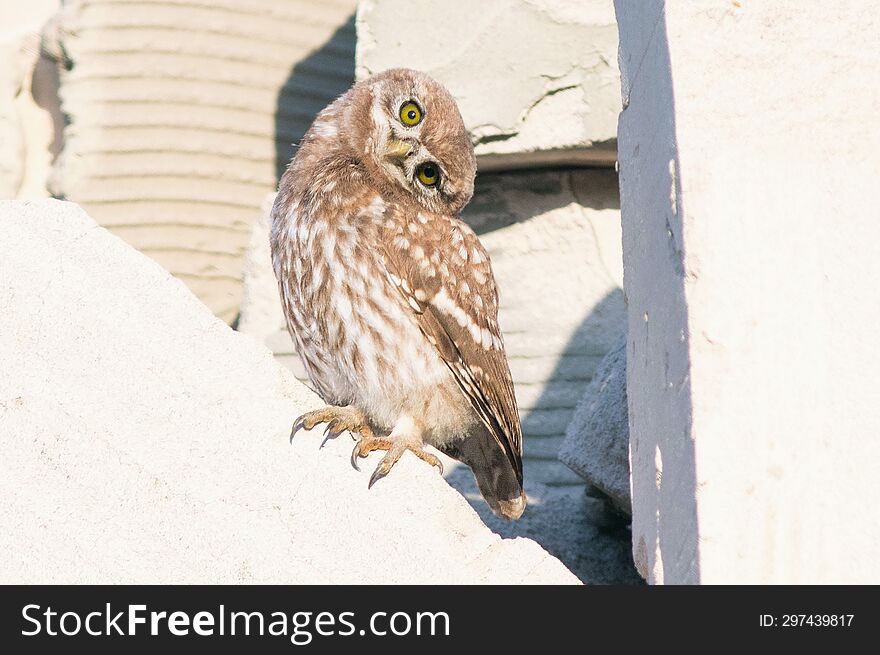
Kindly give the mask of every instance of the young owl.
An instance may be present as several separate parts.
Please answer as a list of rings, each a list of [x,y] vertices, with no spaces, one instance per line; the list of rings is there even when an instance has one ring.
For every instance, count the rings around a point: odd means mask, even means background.
[[[424,74],[408,69],[393,69],[358,83],[318,115],[282,178],[272,212],[271,253],[287,323],[313,387],[329,406],[297,418],[291,433],[325,423],[328,437],[346,430],[359,437],[352,454],[352,465],[375,450],[387,451],[368,484],[386,475],[406,450],[442,470],[440,461],[422,447],[427,443],[470,466],[483,495],[495,513],[514,520],[526,508],[522,484],[522,434],[512,380],[497,319],[498,296],[487,251],[458,214],[472,196],[476,165],[473,149],[455,101],[445,88]]]

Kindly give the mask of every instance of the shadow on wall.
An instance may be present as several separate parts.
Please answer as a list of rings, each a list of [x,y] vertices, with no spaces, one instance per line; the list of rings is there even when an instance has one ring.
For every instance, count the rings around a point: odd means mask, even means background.
[[[530,504],[520,521],[511,522],[495,517],[479,493],[472,473],[466,466],[458,466],[447,475],[447,481],[468,500],[484,522],[495,532],[506,538],[526,537],[534,540],[559,559],[586,584],[643,584],[633,564],[629,517],[617,512],[602,494],[588,485],[549,486],[535,481],[533,467],[542,465],[541,458],[527,455],[524,459],[524,481]],[[619,313],[622,291],[616,290],[607,295],[588,312],[560,357],[551,380],[563,380],[572,375],[565,352],[581,352],[583,335],[591,332],[597,323],[605,321],[609,312]],[[580,374],[577,381],[582,393],[591,379],[585,374]],[[526,453],[530,442],[541,438],[525,435]],[[549,384],[545,393],[556,396]],[[529,420],[527,413],[523,419],[524,427]],[[554,455],[548,455],[560,466]],[[536,406],[543,406],[540,399]]]
[[[355,78],[355,48],[356,44],[355,15],[351,14],[326,42],[309,55],[295,64],[279,92],[275,116],[275,159],[276,179],[279,180],[291,159],[297,146],[316,115],[334,99],[349,89]]]
[[[554,423],[558,424],[559,436],[564,436],[575,410],[591,381],[598,363],[607,353],[609,341],[622,332],[621,317],[624,305],[623,292],[618,288],[608,293],[588,311],[568,342],[558,354],[554,370],[549,376],[540,396],[531,407],[522,412],[522,425],[524,434],[527,463],[550,460],[556,465],[562,465],[557,458],[558,448],[550,452],[545,448],[529,448],[529,445],[548,438],[541,425],[551,414]]]
[[[694,445],[691,432],[692,418],[687,305],[685,299],[681,179],[676,137],[675,104],[665,19],[665,4],[662,0],[646,3],[616,0],[615,7],[620,37],[620,59],[624,108],[619,118],[619,151],[624,264],[628,305],[627,382],[632,473],[634,555],[637,567],[651,583],[695,584],[700,583]]]
[[[34,102],[51,117],[52,127],[52,140],[49,145],[50,163],[50,172],[54,166],[63,144],[63,131],[65,127],[67,117],[62,113],[59,94],[60,84],[60,67],[70,68],[72,62],[44,35],[41,39],[40,51],[33,71],[30,85],[33,96]]]

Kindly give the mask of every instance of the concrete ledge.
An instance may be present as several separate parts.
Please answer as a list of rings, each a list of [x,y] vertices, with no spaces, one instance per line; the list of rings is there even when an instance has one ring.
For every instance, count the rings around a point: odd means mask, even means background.
[[[344,583],[577,583],[575,576],[530,539],[504,540],[488,530],[465,500],[425,464],[406,456],[389,477],[367,491],[368,468],[378,461],[377,454],[356,473],[347,462],[352,443],[345,435],[319,451],[320,433],[301,434],[291,447],[286,439],[293,416],[319,402],[250,337],[233,332],[202,305],[180,281],[100,227],[75,205],[53,201],[0,203],[0,304],[4,309],[4,328],[0,336],[0,460],[5,463],[0,482],[0,583]]]

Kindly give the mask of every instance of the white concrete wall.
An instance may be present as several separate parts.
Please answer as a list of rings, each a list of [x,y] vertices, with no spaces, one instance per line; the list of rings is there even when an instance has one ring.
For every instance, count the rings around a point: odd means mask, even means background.
[[[62,75],[62,107],[71,119],[52,192],[82,204],[94,218],[182,279],[217,315],[230,323],[240,306],[242,259],[253,221],[264,195],[275,190],[279,176],[316,113],[354,82],[354,0],[176,0],[169,2],[158,0],[74,0],[67,4],[62,29],[62,44],[74,66]]]
[[[466,124],[471,133],[481,170],[540,164],[567,164],[587,161],[613,164],[617,116],[620,106],[616,53],[617,39],[612,4],[606,0],[482,0],[477,3],[467,0],[413,3],[407,0],[360,0],[358,11],[357,75],[360,79],[394,66],[422,69],[449,87],[458,102]]]
[[[624,248],[624,286],[629,305],[628,386],[630,409],[634,555],[643,573],[654,583],[879,583],[880,428],[878,324],[880,320],[880,184],[880,58],[876,55],[880,17],[871,3],[727,2],[668,3],[616,0],[624,108],[618,125]]]

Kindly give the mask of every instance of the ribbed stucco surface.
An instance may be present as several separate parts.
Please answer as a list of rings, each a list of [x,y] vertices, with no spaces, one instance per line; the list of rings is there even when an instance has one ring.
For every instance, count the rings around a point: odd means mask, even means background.
[[[68,7],[63,20],[61,40],[72,67],[62,75],[62,103],[70,122],[66,129],[64,150],[52,191],[83,206],[98,221],[180,277],[218,316],[231,321],[239,310],[242,254],[262,197],[275,188],[278,174],[317,111],[350,86],[354,73],[354,0],[81,0]]]

